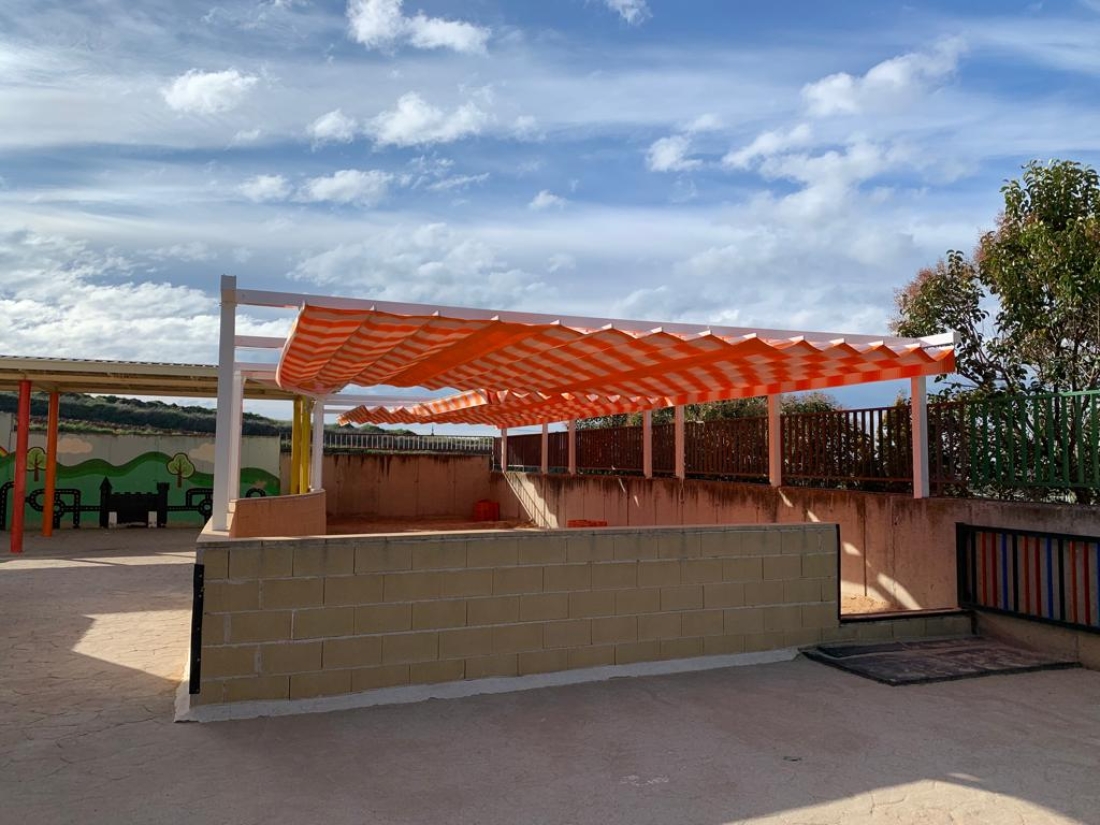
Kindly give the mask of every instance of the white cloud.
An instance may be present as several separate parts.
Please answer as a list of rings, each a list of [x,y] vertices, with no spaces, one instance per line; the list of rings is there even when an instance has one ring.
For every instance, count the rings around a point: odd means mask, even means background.
[[[473,185],[485,183],[490,177],[490,173],[483,173],[475,175],[459,175],[443,178],[427,186],[427,189],[434,191],[446,191],[461,190]]]
[[[235,134],[230,142],[232,146],[243,146],[253,143],[258,140],[262,133],[259,128],[251,128],[253,129],[240,130]]]
[[[647,166],[651,171],[661,172],[687,171],[702,166],[701,160],[688,158],[687,154],[691,147],[691,138],[687,135],[673,135],[656,141],[648,149],[646,158]]]
[[[562,208],[568,203],[567,199],[554,194],[547,190],[541,190],[528,204],[529,208],[535,210],[543,210],[553,208]]]
[[[146,251],[146,255],[155,260],[167,260],[171,259],[189,262],[207,262],[215,260],[217,256],[205,242],[193,241],[194,242],[175,244]]]
[[[465,232],[456,231],[442,222],[417,226],[402,225],[368,233],[361,241],[341,244],[303,258],[291,274],[292,278],[322,285],[338,284],[342,289],[352,289],[384,300],[417,301],[503,308],[539,306],[550,294],[547,286],[529,273],[502,260],[496,246]]]
[[[375,170],[366,171],[350,169],[338,171],[331,176],[313,178],[307,181],[298,194],[299,199],[312,202],[321,202],[325,201],[343,204],[356,204],[368,206],[376,204],[386,196],[392,176],[387,173]]]
[[[566,253],[556,253],[548,257],[546,265],[547,272],[551,274],[559,272],[564,272],[571,271],[576,269],[576,260],[574,256]]]
[[[307,130],[313,142],[318,145],[329,142],[337,142],[346,143],[353,140],[357,131],[357,124],[356,120],[346,115],[338,108],[319,117],[308,126]]]
[[[382,112],[371,121],[369,129],[378,145],[409,146],[452,142],[468,136],[479,134],[490,120],[490,116],[473,102],[468,101],[449,113],[428,103],[415,92],[408,92],[398,100],[394,109]]]
[[[203,114],[215,114],[229,111],[238,106],[258,81],[258,77],[242,74],[235,69],[218,72],[204,72],[192,69],[174,80],[170,85],[162,90],[162,95],[169,108],[179,112]]]
[[[722,122],[720,117],[713,113],[705,113],[700,115],[690,122],[684,131],[691,133],[714,131],[722,128]]]
[[[518,139],[523,140],[541,140],[545,137],[541,130],[535,117],[528,115],[522,115],[517,117],[513,123],[512,130],[513,135]]]
[[[646,0],[604,0],[607,7],[618,15],[626,22],[631,25],[639,25],[652,16]]]
[[[910,53],[886,60],[874,66],[862,76],[854,76],[844,72],[833,74],[802,87],[802,97],[809,113],[816,116],[826,116],[838,114],[858,114],[868,111],[898,109],[902,108],[937,82],[945,79],[954,73],[965,46],[960,39],[954,38],[939,42],[931,51]]]
[[[777,130],[764,132],[759,135],[748,145],[738,150],[731,150],[722,160],[722,165],[731,168],[743,169],[748,167],[750,163],[761,158],[766,158],[789,149],[807,145],[812,140],[812,131],[807,124],[800,124],[788,130]]]
[[[287,197],[291,191],[287,179],[281,175],[257,175],[239,186],[238,191],[248,199],[257,202],[281,200]]]
[[[353,39],[369,48],[391,48],[405,32],[406,21],[402,13],[403,0],[350,0],[347,7],[347,15]]]
[[[349,0],[347,11],[351,37],[369,49],[391,50],[400,45],[407,44],[420,49],[446,48],[463,53],[484,53],[491,30],[467,22],[428,17],[422,12],[411,18],[403,14],[403,0]]]

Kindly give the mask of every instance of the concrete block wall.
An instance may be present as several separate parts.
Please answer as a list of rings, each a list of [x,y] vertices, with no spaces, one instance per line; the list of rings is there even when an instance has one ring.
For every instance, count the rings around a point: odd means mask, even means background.
[[[834,525],[805,524],[764,527],[684,527],[503,533],[499,531],[200,542],[198,560],[206,576],[201,633],[200,693],[191,697],[192,704],[301,699],[356,693],[384,687],[515,676],[580,668],[776,649],[811,644],[838,627],[836,530]]]

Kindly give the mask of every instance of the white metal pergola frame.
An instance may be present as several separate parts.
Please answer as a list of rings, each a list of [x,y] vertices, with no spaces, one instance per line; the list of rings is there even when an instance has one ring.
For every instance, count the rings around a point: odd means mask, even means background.
[[[226,532],[233,480],[239,478],[244,389],[245,379],[275,386],[276,364],[237,361],[237,349],[281,349],[287,344],[284,337],[236,335],[237,306],[299,310],[307,304],[323,308],[368,310],[400,315],[444,315],[476,320],[497,320],[530,324],[560,324],[582,329],[615,329],[630,333],[671,332],[681,334],[713,334],[732,337],[753,335],[814,340],[842,340],[855,344],[911,345],[915,341],[930,349],[956,346],[957,336],[953,333],[913,339],[895,337],[751,328],[555,315],[401,303],[252,289],[238,289],[235,276],[222,275],[220,286],[221,298],[217,395],[216,442],[212,521],[213,530]],[[328,412],[360,406],[403,406],[433,400],[429,397],[334,393],[308,396],[314,401],[312,436],[309,458],[311,489],[321,490],[324,415]],[[911,397],[914,498],[926,498],[929,494],[927,420],[927,377],[911,377]],[[782,454],[779,395],[768,395],[769,482],[774,488],[782,485]],[[684,407],[675,407],[675,477],[685,479],[685,430]],[[646,479],[653,476],[651,411],[643,412],[643,472]],[[576,420],[566,421],[568,436],[568,473],[576,474]],[[542,424],[542,473],[547,473],[548,423]],[[507,428],[501,429],[501,468],[507,470]]]

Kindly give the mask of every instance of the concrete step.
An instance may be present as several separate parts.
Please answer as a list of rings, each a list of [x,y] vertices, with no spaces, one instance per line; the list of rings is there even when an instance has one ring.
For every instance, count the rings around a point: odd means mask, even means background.
[[[897,613],[842,617],[839,628],[823,630],[822,642],[859,641],[894,641],[936,638],[964,637],[974,635],[974,621],[972,612],[964,610],[937,610],[933,611],[911,611]]]

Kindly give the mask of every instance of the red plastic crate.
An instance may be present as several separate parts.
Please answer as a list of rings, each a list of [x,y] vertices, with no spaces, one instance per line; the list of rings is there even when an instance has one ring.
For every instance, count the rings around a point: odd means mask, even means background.
[[[480,500],[474,504],[473,515],[473,520],[479,522],[500,521],[500,510],[499,503],[491,500]]]

